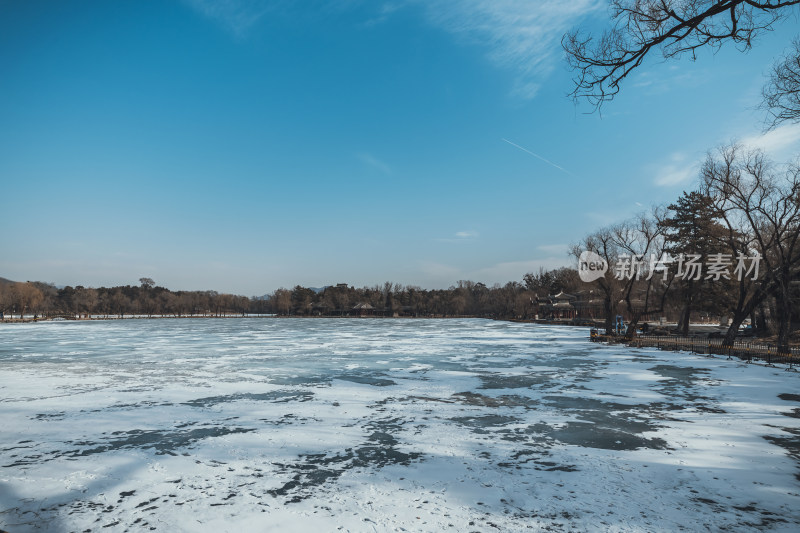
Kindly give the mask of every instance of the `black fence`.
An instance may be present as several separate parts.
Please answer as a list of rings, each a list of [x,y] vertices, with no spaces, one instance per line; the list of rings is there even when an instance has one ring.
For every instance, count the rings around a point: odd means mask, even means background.
[[[779,350],[776,345],[737,340],[732,346],[724,346],[722,338],[710,338],[686,336],[670,336],[638,335],[631,339],[626,339],[622,336],[610,336],[594,334],[591,340],[602,342],[620,343],[624,342],[633,347],[655,347],[663,350],[682,351],[687,351],[698,354],[711,355],[723,355],[731,359],[735,357],[749,362],[760,360],[769,364],[780,363],[787,364],[791,367],[800,363],[800,346],[794,346],[786,350]]]

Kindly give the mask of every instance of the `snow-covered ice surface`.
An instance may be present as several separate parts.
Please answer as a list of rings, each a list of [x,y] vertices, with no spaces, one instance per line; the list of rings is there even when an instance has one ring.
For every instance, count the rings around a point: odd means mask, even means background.
[[[0,329],[0,528],[15,533],[31,531],[204,531],[244,533],[254,531],[730,531],[800,531],[800,374],[774,368],[688,354],[590,344],[586,329],[474,320],[286,319],[149,320],[3,325]]]

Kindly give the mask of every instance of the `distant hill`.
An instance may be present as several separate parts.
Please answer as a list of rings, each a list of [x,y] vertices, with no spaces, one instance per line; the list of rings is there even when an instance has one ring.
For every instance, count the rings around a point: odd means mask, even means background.
[[[306,287],[312,291],[316,294],[322,293],[323,291],[332,286],[328,285],[323,287]],[[269,300],[272,295],[270,294],[265,294],[261,296],[253,296],[252,298],[255,300]]]
[[[62,289],[65,286],[57,286],[51,283],[47,282],[34,281],[30,282],[37,286],[41,289],[48,288]],[[19,282],[0,277],[0,286],[14,284]]]
[[[314,287],[309,287],[309,289],[318,294],[322,293],[326,288],[327,288],[331,286],[325,286],[320,288]]]

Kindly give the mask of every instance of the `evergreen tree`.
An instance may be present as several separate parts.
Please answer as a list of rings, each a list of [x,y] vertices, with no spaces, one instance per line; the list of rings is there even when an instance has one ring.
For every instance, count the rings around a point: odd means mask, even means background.
[[[728,230],[719,223],[719,215],[716,211],[711,198],[697,191],[688,192],[684,192],[677,202],[667,207],[674,215],[661,222],[666,234],[665,250],[675,260],[682,255],[685,259],[691,255],[699,255],[701,263],[706,261],[712,254],[725,253],[726,248],[722,242]],[[704,271],[697,280],[692,276],[676,277],[681,306],[681,310],[678,321],[678,330],[684,335],[688,334],[691,315],[693,311],[707,310],[712,312],[725,307],[722,301],[726,296],[728,287],[724,279],[713,281],[706,280]]]

